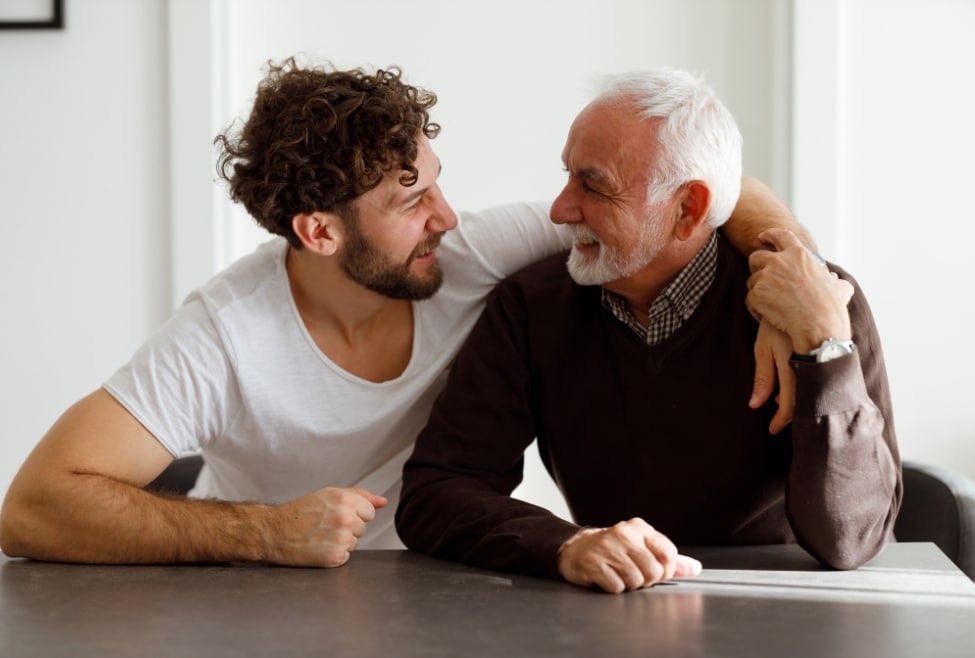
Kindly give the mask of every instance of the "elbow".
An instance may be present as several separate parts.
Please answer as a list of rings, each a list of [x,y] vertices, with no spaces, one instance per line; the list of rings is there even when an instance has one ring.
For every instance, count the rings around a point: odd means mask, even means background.
[[[859,568],[873,559],[881,552],[887,542],[886,536],[881,533],[870,533],[866,536],[856,535],[845,537],[836,537],[830,542],[818,545],[818,542],[800,542],[803,547],[825,567],[837,570],[853,570]]]
[[[58,559],[58,552],[56,543],[63,534],[63,523],[43,513],[43,508],[29,489],[21,486],[15,481],[8,491],[0,512],[0,549],[7,557],[15,557],[41,559]]]
[[[7,500],[0,511],[0,549],[7,557],[31,557],[30,536],[28,529],[29,523],[23,520],[24,514],[19,510],[17,505]]]
[[[404,545],[409,549],[425,553],[423,544],[418,541],[417,533],[412,530],[418,526],[411,518],[412,514],[409,503],[406,499],[401,498],[395,514],[395,525],[397,533]]]
[[[873,551],[868,553],[838,550],[834,554],[816,557],[825,566],[829,568],[842,571],[853,570],[862,566],[871,560],[880,551]]]

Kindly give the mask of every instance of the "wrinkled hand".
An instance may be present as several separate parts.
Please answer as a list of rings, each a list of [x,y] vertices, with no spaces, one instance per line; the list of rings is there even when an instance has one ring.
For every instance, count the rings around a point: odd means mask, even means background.
[[[558,573],[569,582],[581,586],[596,586],[608,592],[615,593],[648,587],[671,578],[697,576],[701,570],[701,563],[694,559],[679,554],[673,543],[664,535],[654,529],[642,519],[634,518],[607,528],[586,528],[581,530],[563,544],[559,552]]]
[[[384,507],[387,503],[387,499],[360,488],[341,488],[325,487],[277,508],[275,527],[272,531],[277,535],[270,537],[275,546],[273,563],[297,566],[336,567],[346,563],[359,540],[366,532],[366,524],[375,518],[376,509]]]
[[[770,229],[763,232],[760,237],[774,247],[776,251],[754,251],[748,259],[752,274],[748,280],[747,307],[755,318],[767,321],[788,335],[796,352],[804,355],[828,338],[849,339],[852,335],[847,304],[854,293],[850,282],[839,279],[822,266],[791,232],[781,229]]]
[[[773,434],[780,432],[790,424],[793,416],[795,403],[795,375],[789,363],[793,351],[792,342],[786,334],[772,326],[768,321],[761,320],[754,348],[756,366],[753,390],[749,403],[750,408],[756,409],[762,406],[774,393],[778,381],[778,392],[775,397],[778,407],[768,429]]]

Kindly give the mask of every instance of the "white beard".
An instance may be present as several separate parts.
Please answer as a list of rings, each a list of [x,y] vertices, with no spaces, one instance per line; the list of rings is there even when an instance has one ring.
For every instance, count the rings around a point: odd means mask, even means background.
[[[573,244],[567,263],[567,268],[573,280],[580,285],[601,285],[628,277],[643,268],[653,260],[664,246],[662,223],[659,217],[646,219],[642,224],[637,246],[628,254],[622,253],[619,249],[607,247],[588,228],[574,224],[566,225],[576,242],[586,238],[595,239],[599,249],[597,257],[583,255]]]

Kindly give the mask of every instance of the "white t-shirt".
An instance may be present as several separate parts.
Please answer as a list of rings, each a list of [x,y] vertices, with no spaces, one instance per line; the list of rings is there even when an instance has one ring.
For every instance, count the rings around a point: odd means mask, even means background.
[[[285,267],[287,244],[283,238],[273,238],[193,292],[168,321],[103,386],[175,456],[200,451],[206,463],[191,496],[236,502],[283,503],[325,486],[364,487],[389,499],[358,545],[362,548],[400,548],[392,520],[400,494],[401,468],[444,383],[449,366],[483,308],[485,297],[501,278],[568,245],[568,234],[549,222],[547,204],[519,204],[462,214],[457,227],[445,236],[437,253],[444,272],[444,284],[432,298],[413,303],[414,329],[412,356],[403,374],[382,384],[363,380],[338,367],[319,350],[305,328],[291,294]]]

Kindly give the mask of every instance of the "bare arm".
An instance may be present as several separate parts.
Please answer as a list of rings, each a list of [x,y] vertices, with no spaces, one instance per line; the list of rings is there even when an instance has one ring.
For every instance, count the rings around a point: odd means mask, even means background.
[[[772,228],[784,228],[794,233],[806,247],[818,252],[818,247],[805,227],[800,224],[791,211],[763,182],[745,175],[742,180],[741,194],[732,215],[723,227],[723,232],[737,251],[746,257],[755,251],[769,248],[768,243],[758,238],[763,231]]]
[[[386,501],[363,490],[325,488],[284,505],[236,504],[155,495],[142,489],[172,460],[172,456],[135,418],[104,390],[98,390],[71,407],[55,424],[25,462],[10,486],[0,514],[0,546],[7,555],[57,561],[99,563],[143,563],[255,561],[308,566],[338,566],[346,561],[368,522]]]
[[[805,246],[814,251],[818,249],[809,232],[800,224],[786,205],[762,182],[746,175],[742,180],[741,194],[732,215],[722,228],[723,233],[737,251],[747,257],[754,252],[771,249],[771,245],[760,237],[766,229],[782,228],[793,232]],[[770,430],[774,435],[791,424],[794,408],[795,378],[788,361],[793,350],[789,337],[763,320],[755,345],[756,369],[753,390],[749,403],[752,408],[759,408],[775,393],[778,409],[770,425]]]

